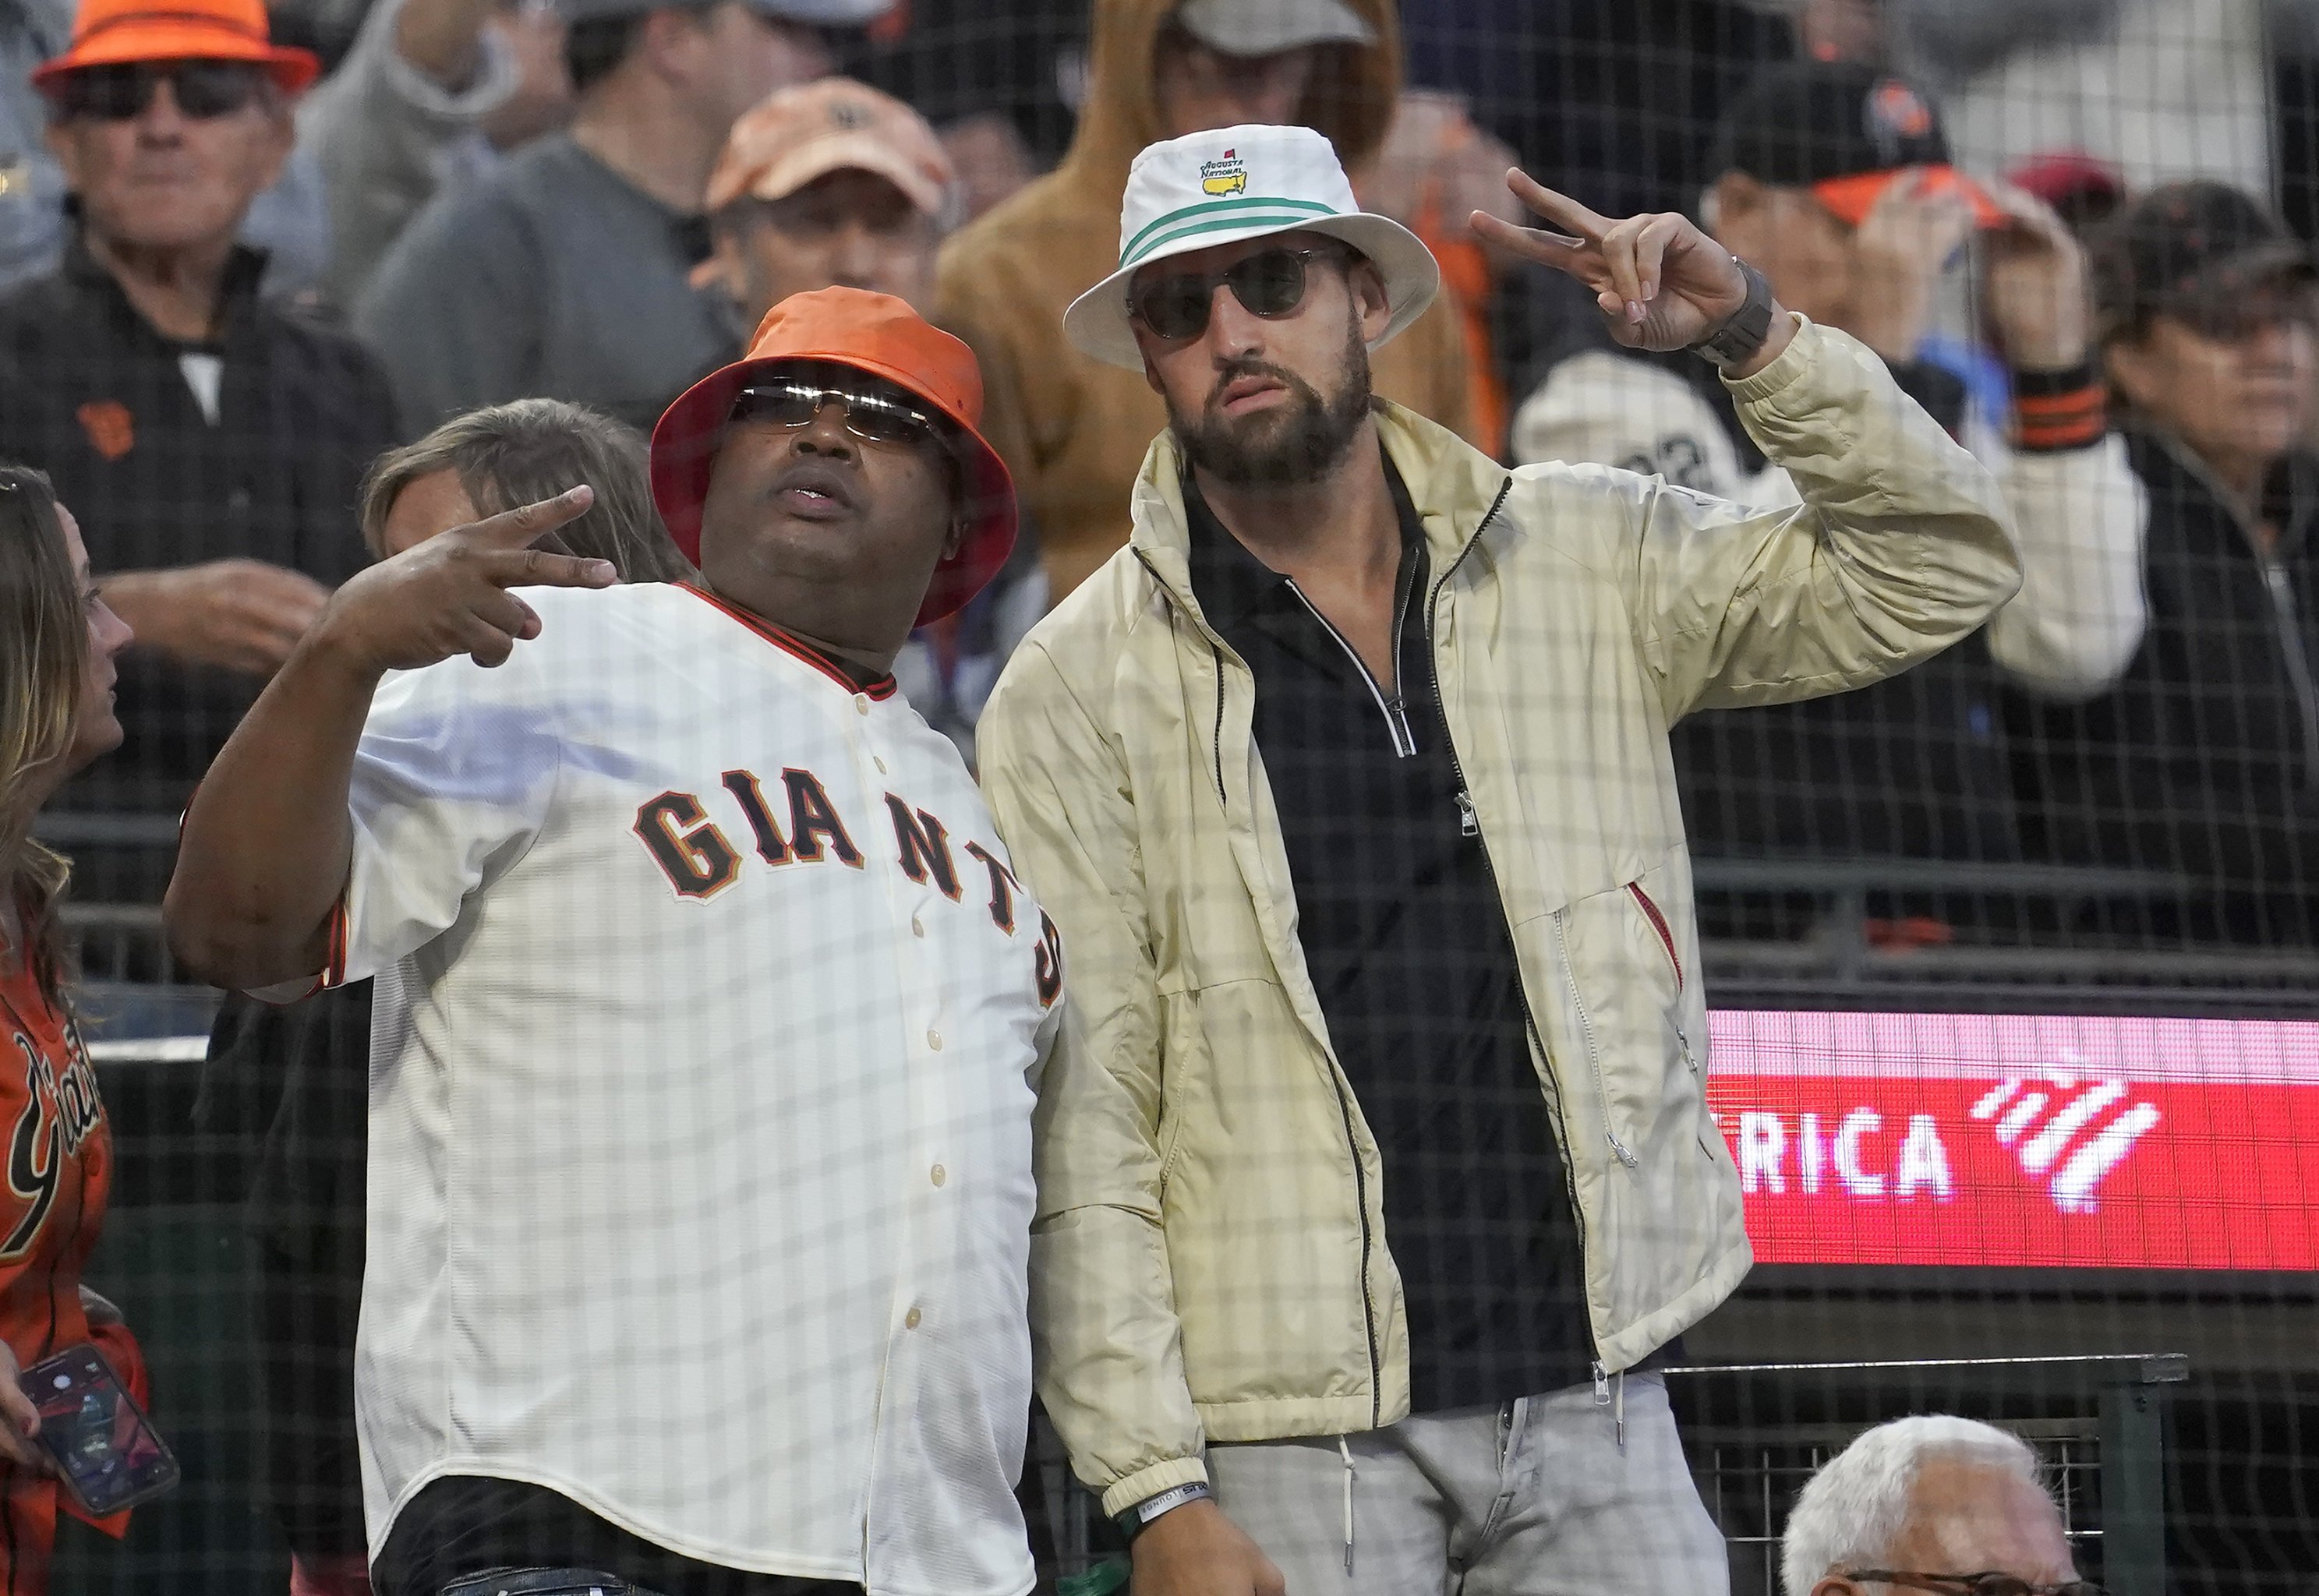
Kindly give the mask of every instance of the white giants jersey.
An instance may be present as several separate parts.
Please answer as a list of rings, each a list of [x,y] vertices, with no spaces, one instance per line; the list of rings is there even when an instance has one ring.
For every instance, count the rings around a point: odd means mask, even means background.
[[[694,589],[641,584],[600,591],[527,590],[543,630],[497,670],[461,658],[386,680],[375,696],[351,783],[355,851],[332,980],[378,975],[372,1053],[367,1260],[357,1357],[357,1411],[372,1552],[417,1490],[446,1474],[530,1481],[680,1555],[735,1568],[865,1584],[873,1596],[1017,1596],[1033,1579],[1015,1499],[1031,1389],[1025,1312],[1033,1103],[1063,976],[1057,933],[1013,875],[987,808],[955,750],[884,682],[862,691],[832,665]]]

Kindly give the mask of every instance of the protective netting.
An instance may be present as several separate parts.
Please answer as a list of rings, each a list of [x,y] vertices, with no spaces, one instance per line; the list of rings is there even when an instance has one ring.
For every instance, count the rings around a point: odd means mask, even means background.
[[[2116,1594],[2319,1591],[2319,8],[2287,0],[909,0],[866,24],[811,34],[828,63],[923,114],[955,163],[917,297],[981,362],[1028,535],[991,598],[920,634],[897,666],[904,693],[974,758],[990,682],[1042,606],[1096,582],[980,776],[1012,794],[988,817],[912,821],[889,793],[833,801],[869,858],[983,910],[1000,837],[1073,957],[1064,1002],[1099,1018],[1119,1078],[1149,1089],[1140,1152],[1190,1380],[1210,1419],[1267,1369],[1308,1360],[1333,1399],[1394,1381],[1421,1412],[1595,1384],[1593,1247],[1664,1252],[1705,1279],[1710,1211],[1735,1177],[1755,1266],[1720,1307],[1618,1361],[1663,1378],[1734,1590],[1778,1588],[1778,1538],[1802,1481],[1870,1425],[1916,1411],[1986,1418],[2035,1447],[2081,1571]],[[155,1419],[184,1465],[175,1494],[141,1509],[118,1544],[66,1523],[50,1588],[279,1591],[293,1547],[317,1569],[360,1566],[354,1343],[364,1264],[366,1126],[391,1090],[361,986],[283,1007],[219,995],[172,958],[160,918],[179,815],[324,592],[367,564],[357,484],[378,452],[454,411],[537,393],[647,424],[690,379],[739,356],[764,285],[851,279],[829,257],[726,257],[699,207],[663,203],[694,323],[634,319],[602,283],[624,279],[612,202],[549,171],[488,229],[458,211],[561,135],[570,85],[522,91],[546,105],[488,133],[439,83],[433,212],[347,154],[412,135],[300,123],[243,232],[274,255],[213,270],[206,328],[191,327],[138,255],[135,190],[63,138],[70,179],[40,149],[39,118],[70,119],[20,80],[1,172],[14,284],[0,297],[0,457],[44,469],[145,641],[122,657],[126,747],[65,785],[34,834],[72,860],[77,1009],[95,1062],[117,1153],[90,1284],[120,1305],[150,1366]],[[1443,267],[1435,309],[1374,355],[1376,391],[1575,488],[1520,500],[1469,562],[1438,555],[1485,532],[1491,500],[1451,491],[1448,432],[1388,433],[1414,547],[1392,627],[1358,651],[1298,586],[1228,545],[1246,527],[1173,496],[1175,560],[1114,555],[1165,410],[1137,373],[1098,366],[1065,342],[1062,307],[1110,269],[1127,155],[1232,108],[1315,126]],[[1516,165],[1614,220],[1674,211],[1759,268],[1875,381],[1819,400],[1734,393],[1683,351],[1626,349],[1571,279],[1487,243],[1466,217],[1536,221],[1502,187]],[[641,810],[603,843],[608,877],[647,854],[696,916],[853,861],[807,863],[798,772],[781,746],[746,771],[705,767],[653,844]],[[1041,1417],[1019,1492],[1043,1588],[1113,1589],[1119,1530],[1071,1476],[1070,1448]],[[515,986],[495,1054],[536,1035],[584,1051],[621,941],[571,933],[573,970]],[[705,1164],[699,1188],[651,1189],[592,1142],[563,1200],[593,1213],[626,1192],[654,1223],[799,1179],[765,1163]],[[822,927],[730,946],[660,1001],[740,1004],[753,960],[887,960],[878,937]],[[1955,618],[1981,554],[1907,545],[1990,508],[2011,528],[2021,594],[1988,623]],[[700,1405],[685,1363],[730,1354],[764,1327],[708,1322],[681,1343],[587,1376],[645,1389],[631,1420],[652,1436],[654,1390]],[[352,74],[365,1],[276,11],[276,41],[305,41]],[[638,1071],[743,1066],[688,1013]],[[71,20],[29,5],[5,35],[11,77],[64,50]],[[639,714],[715,721],[729,681],[632,689]],[[542,26],[521,3],[484,54],[512,85]],[[1092,1373],[1073,1396],[1082,1472],[1109,1467]],[[680,1163],[690,1132],[640,1091],[636,1134]],[[941,1134],[975,1141],[1007,1105],[952,1105]],[[911,1035],[947,975],[896,977]],[[839,1035],[810,1005],[789,1018],[784,1056]],[[583,869],[555,888],[573,924],[604,908]],[[344,210],[402,207],[351,258]],[[1647,1056],[1681,1086],[1675,1108],[1621,1073]],[[1143,830],[1108,854],[1089,841],[1125,807]],[[1574,638],[1584,586],[1620,626]],[[1317,10],[1367,35],[1292,41]],[[844,229],[768,210],[817,248]],[[730,1258],[675,1258],[690,1291]]]

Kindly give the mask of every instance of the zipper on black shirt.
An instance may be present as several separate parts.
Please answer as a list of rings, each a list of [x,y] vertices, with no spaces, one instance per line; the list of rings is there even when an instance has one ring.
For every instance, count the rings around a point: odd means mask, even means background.
[[[1433,697],[1444,741],[1457,786],[1457,797],[1465,834],[1475,838],[1486,864],[1490,855],[1457,751],[1439,681],[1439,653],[1434,623],[1439,600],[1449,581],[1500,510],[1511,486],[1505,483],[1457,556],[1433,582],[1424,615],[1429,668],[1433,681]],[[1554,1075],[1552,1057],[1539,1031],[1525,983],[1520,978],[1517,944],[1517,988],[1529,1040],[1548,1064],[1544,1084],[1549,1096],[1547,1123],[1559,1156],[1583,1279],[1588,1246],[1584,1212],[1580,1204],[1560,1094],[1559,1079]],[[1599,1392],[1605,1390],[1606,1370],[1599,1357],[1590,1366]],[[1589,1342],[1593,1340],[1591,1315],[1586,1328]],[[1505,930],[1510,940],[1513,933],[1510,918]],[[1493,864],[1488,870],[1493,885],[1496,880]],[[1501,913],[1503,909],[1502,891],[1500,888]]]
[[[1376,701],[1387,725],[1395,754],[1398,758],[1415,757],[1418,750],[1399,690],[1404,678],[1400,661],[1400,623],[1405,612],[1406,590],[1397,604],[1394,642],[1395,659],[1396,692],[1387,695],[1356,649],[1332,622],[1311,600],[1293,577],[1285,582],[1315,619],[1341,647]]]

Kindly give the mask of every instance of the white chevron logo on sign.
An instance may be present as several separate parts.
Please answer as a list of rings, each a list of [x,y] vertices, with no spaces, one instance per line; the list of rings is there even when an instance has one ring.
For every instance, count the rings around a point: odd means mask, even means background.
[[[2113,1078],[2080,1082],[2070,1076],[2054,1075],[2040,1082],[2010,1076],[1991,1088],[1970,1110],[1972,1120],[1992,1123],[1998,1142],[2012,1150],[2026,1175],[2045,1179],[2055,1206],[2063,1213],[2082,1213],[2095,1210],[2094,1190],[2128,1155],[2136,1142],[2161,1121],[2157,1106],[2144,1100],[2111,1114],[2130,1095],[2127,1082]]]

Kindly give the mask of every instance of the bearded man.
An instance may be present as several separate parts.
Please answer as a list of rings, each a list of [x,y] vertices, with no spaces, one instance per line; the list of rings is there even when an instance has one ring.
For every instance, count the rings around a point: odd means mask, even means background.
[[[1142,371],[1170,414],[1135,487],[1132,542],[1028,636],[979,723],[983,782],[1017,866],[1073,948],[1073,1000],[1041,1087],[1032,1313],[1042,1395],[1086,1480],[1131,1535],[1137,1596],[1241,1596],[1444,1589],[1602,1593],[1726,1591],[1725,1552],[1690,1479],[1653,1355],[1731,1292],[1750,1265],[1736,1171],[1702,1096],[1706,1016],[1668,726],[1692,708],[1796,699],[1878,681],[1964,637],[2014,591],[2019,573],[1999,488],[1856,341],[1780,310],[1758,275],[1671,213],[1611,221],[1520,178],[1516,189],[1563,230],[1493,235],[1590,284],[1620,342],[1700,351],[1721,367],[1751,436],[1795,478],[1801,503],[1752,510],[1621,470],[1548,463],[1509,472],[1448,431],[1370,395],[1370,354],[1426,308],[1439,273],[1416,237],[1358,206],[1328,141],[1308,130],[1241,125],[1147,148],[1127,183],[1120,269],[1071,307],[1065,327],[1083,352]]]

